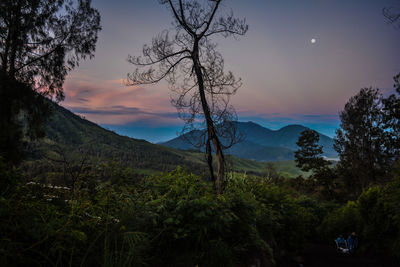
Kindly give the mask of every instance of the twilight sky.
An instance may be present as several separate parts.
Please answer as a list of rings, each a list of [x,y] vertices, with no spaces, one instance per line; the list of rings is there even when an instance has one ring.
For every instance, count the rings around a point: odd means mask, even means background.
[[[388,95],[392,90],[392,77],[400,71],[400,30],[388,23],[382,14],[382,7],[400,6],[400,0],[226,0],[220,9],[224,13],[232,9],[236,17],[245,17],[250,28],[245,36],[239,38],[217,39],[219,50],[225,58],[225,70],[232,70],[236,77],[242,77],[243,85],[232,99],[241,122],[250,120],[272,129],[277,129],[288,124],[302,124],[332,137],[339,124],[338,112],[342,110],[347,100],[363,87],[379,87]],[[84,62],[69,75],[65,84],[66,98],[62,105],[94,122],[121,134],[154,142],[163,141],[175,137],[182,124],[170,102],[170,92],[165,81],[157,85],[128,87],[123,84],[127,74],[135,68],[126,61],[128,55],[141,55],[141,47],[164,29],[171,29],[172,16],[169,11],[156,0],[93,0],[93,6],[101,12],[103,30],[99,34],[95,58]],[[314,44],[310,39],[317,39]]]

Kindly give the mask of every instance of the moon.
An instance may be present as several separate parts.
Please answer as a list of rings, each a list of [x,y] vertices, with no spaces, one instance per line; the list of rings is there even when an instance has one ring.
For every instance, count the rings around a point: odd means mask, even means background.
[[[318,41],[314,38],[312,38],[311,41],[312,44],[314,44]]]

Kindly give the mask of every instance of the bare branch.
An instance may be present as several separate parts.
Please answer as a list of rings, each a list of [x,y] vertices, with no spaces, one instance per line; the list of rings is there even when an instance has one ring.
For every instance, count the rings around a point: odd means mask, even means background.
[[[208,30],[213,20],[217,10],[221,2],[221,0],[215,0],[215,2],[216,2],[213,10],[207,22],[206,21],[206,26],[205,28],[199,35],[200,38],[203,37]]]
[[[389,23],[394,23],[398,21],[400,22],[400,12],[399,10],[395,11],[393,10],[396,8],[392,7],[386,7],[388,8],[384,8],[383,11],[382,10],[384,16],[388,19]]]
[[[180,17],[179,16],[171,0],[167,0],[172,11],[176,20],[178,21],[179,25],[181,25],[186,31],[192,35],[196,34],[194,32],[188,25],[184,20],[184,16]],[[181,9],[181,13],[183,13],[183,9]],[[166,1],[161,1],[161,3],[165,2]],[[178,0],[180,1],[182,0]]]
[[[221,34],[225,37],[227,37],[231,35],[245,35],[248,29],[248,26],[245,19],[240,19],[234,18],[233,14],[232,13],[227,17],[221,17],[214,23],[213,24],[209,32],[205,33],[205,37],[208,37],[217,34]]]
[[[152,68],[151,68],[144,72],[140,72],[138,68],[134,72],[127,75],[128,79],[127,85],[130,86],[136,85],[151,84],[157,83],[163,79],[169,74],[172,73],[178,64],[185,59],[189,59],[191,57],[187,56],[186,56],[181,58],[177,61],[168,67],[168,69],[160,74],[156,74],[154,69]]]
[[[168,59],[172,57],[180,55],[186,52],[186,53],[190,53],[190,51],[186,49],[178,52],[166,55],[160,58],[161,59],[154,60],[151,58],[149,58],[150,62],[142,62],[140,57],[134,57],[129,55],[127,61],[132,64],[138,66],[148,66],[156,64]]]

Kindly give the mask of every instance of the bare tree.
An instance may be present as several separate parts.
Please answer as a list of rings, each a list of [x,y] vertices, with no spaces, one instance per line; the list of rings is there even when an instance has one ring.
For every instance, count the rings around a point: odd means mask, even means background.
[[[241,85],[241,79],[236,79],[231,72],[224,72],[224,60],[222,56],[216,49],[217,45],[211,41],[212,36],[220,35],[224,37],[244,35],[248,29],[245,19],[236,19],[231,11],[229,15],[220,15],[218,11],[223,0],[159,0],[160,4],[165,5],[171,10],[174,20],[174,29],[173,33],[167,30],[153,38],[151,45],[144,45],[142,57],[129,56],[127,60],[138,68],[132,73],[128,74],[128,85],[151,84],[166,79],[174,93],[172,104],[177,108],[181,118],[185,121],[184,133],[200,127],[206,130],[200,139],[200,143],[206,145],[207,161],[211,176],[215,183],[216,189],[218,194],[222,193],[225,173],[225,162],[223,149],[231,146],[235,140],[236,133],[233,121],[236,117],[233,107],[229,103],[230,98]],[[217,175],[215,180],[212,163],[212,147],[216,154],[218,166]]]
[[[48,162],[49,164],[53,164],[56,166],[61,167],[63,176],[64,185],[70,188],[71,193],[73,196],[77,185],[79,181],[80,183],[82,176],[88,178],[87,175],[90,168],[90,155],[92,152],[92,147],[93,141],[90,141],[86,144],[84,144],[77,147],[72,151],[67,151],[67,149],[60,144],[54,144],[52,147],[52,151],[55,152],[48,155],[44,155],[44,157]]]

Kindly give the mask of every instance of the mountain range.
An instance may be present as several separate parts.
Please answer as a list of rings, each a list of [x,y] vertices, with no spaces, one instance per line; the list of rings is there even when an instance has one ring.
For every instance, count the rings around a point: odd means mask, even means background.
[[[174,148],[120,135],[104,128],[77,115],[53,102],[53,112],[46,124],[46,137],[29,143],[26,159],[23,168],[30,178],[34,179],[47,172],[46,181],[51,178],[53,174],[64,171],[64,163],[72,167],[71,171],[87,157],[86,165],[97,168],[103,164],[112,164],[116,163],[124,167],[128,167],[140,175],[147,175],[172,170],[180,166],[203,177],[208,175],[204,152],[189,150],[194,147],[188,145],[179,137],[172,140],[175,144],[182,144],[178,147]],[[277,132],[265,128],[251,122],[245,123],[239,122],[238,127],[247,136],[246,141],[235,145],[231,150],[231,155],[226,156],[229,171],[251,173],[260,175],[266,170],[266,164],[260,161],[267,159],[274,161],[273,165],[279,173],[287,177],[296,177],[300,175],[308,175],[297,168],[294,160],[284,161],[278,161],[292,158],[294,141],[287,143],[287,138],[278,139],[280,146],[268,146],[272,141],[265,141],[267,134],[272,135]],[[285,131],[280,132],[281,137],[291,135]],[[295,127],[299,133],[305,127]],[[235,157],[238,155],[244,158]],[[284,127],[288,129],[293,127]]]
[[[53,111],[51,116],[46,123],[46,137],[30,143],[28,157],[24,166],[32,177],[40,173],[44,173],[40,170],[49,170],[53,167],[59,170],[50,170],[53,171],[59,171],[63,168],[60,162],[67,160],[66,164],[75,164],[80,162],[86,157],[88,158],[87,162],[92,162],[99,167],[103,163],[117,162],[123,166],[128,167],[136,172],[140,174],[150,174],[172,170],[180,166],[193,172],[200,175],[207,174],[208,170],[205,160],[204,153],[191,151],[179,150],[151,143],[145,140],[134,139],[126,136],[122,136],[112,131],[106,129],[77,115],[53,102],[52,107]],[[265,169],[265,164],[245,159],[240,159],[232,156],[227,159],[231,164],[230,170],[239,172],[256,173],[260,174]]]
[[[240,158],[249,159],[257,161],[273,161],[294,160],[294,153],[298,148],[296,143],[302,131],[306,130],[307,128],[301,125],[289,125],[277,130],[272,130],[264,127],[256,123],[250,121],[248,122],[235,122],[237,131],[243,136],[242,141],[234,145],[226,151],[229,154]],[[165,146],[177,149],[186,150],[192,150],[197,148],[193,144],[198,143],[197,139],[201,136],[202,132],[198,130],[196,130],[183,135],[179,136],[166,142],[160,143]],[[333,139],[323,134],[319,133],[320,138],[319,143],[323,148],[324,153],[323,155],[329,158],[336,158],[337,154],[333,148],[334,143]]]

